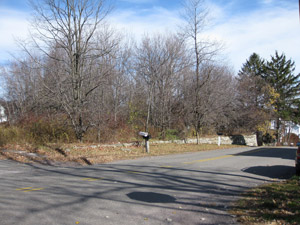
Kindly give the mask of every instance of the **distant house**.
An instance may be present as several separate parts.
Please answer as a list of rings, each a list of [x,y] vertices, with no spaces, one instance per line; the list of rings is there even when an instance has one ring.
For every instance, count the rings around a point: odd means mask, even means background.
[[[299,124],[295,124],[291,122],[286,122],[285,127],[285,134],[292,133],[296,134],[299,138],[300,136],[300,126]]]
[[[7,117],[5,113],[5,108],[4,107],[0,105],[0,123],[5,122],[7,121]]]
[[[300,125],[298,124],[296,124],[290,121],[281,121],[281,125],[280,128],[282,136],[281,138],[288,134],[292,134],[290,133],[296,134],[300,139]],[[277,126],[276,120],[272,120],[271,122],[270,129],[275,130],[276,130]]]

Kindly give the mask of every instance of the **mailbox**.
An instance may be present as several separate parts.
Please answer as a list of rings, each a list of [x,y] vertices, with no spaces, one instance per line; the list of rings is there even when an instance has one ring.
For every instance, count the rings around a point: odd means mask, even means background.
[[[151,137],[149,133],[147,132],[139,132],[139,135],[142,136],[145,141],[145,146],[147,154],[148,153],[150,153],[150,149],[149,140]]]
[[[143,139],[148,140],[152,137],[151,136],[148,132],[139,132],[139,135],[143,137]]]

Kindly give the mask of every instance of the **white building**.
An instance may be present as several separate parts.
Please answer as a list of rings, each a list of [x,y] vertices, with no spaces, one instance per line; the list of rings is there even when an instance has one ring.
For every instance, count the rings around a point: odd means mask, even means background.
[[[299,136],[300,138],[300,125],[292,123],[293,122],[285,122],[285,134],[292,133],[293,133]]]
[[[300,125],[298,124],[296,124],[290,121],[282,121],[281,124],[281,129],[284,128],[284,134],[294,133],[295,134],[300,137]],[[276,122],[277,121],[273,120],[272,119],[270,128],[274,130],[276,130]]]

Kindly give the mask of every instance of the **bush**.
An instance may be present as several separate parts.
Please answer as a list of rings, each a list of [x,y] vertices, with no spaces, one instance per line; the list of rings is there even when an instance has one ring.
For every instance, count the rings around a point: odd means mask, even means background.
[[[107,121],[107,124],[101,126],[99,131],[99,128],[95,127],[90,128],[84,137],[84,141],[92,143],[99,142],[99,139],[98,134],[100,134],[100,143],[105,143],[124,142],[128,142],[135,141],[138,137],[137,133],[138,133],[135,129],[135,128],[130,125],[127,124],[121,120],[116,121],[116,122],[112,120]]]
[[[75,136],[72,130],[67,126],[66,126],[58,121],[51,121],[47,119],[40,119],[36,121],[33,121],[24,126],[24,128],[27,132],[27,137],[29,142],[38,144],[42,144],[52,142],[65,142],[69,143],[71,141],[75,140]]]
[[[262,138],[264,144],[271,144],[275,143],[275,134],[273,133],[274,134],[270,133],[267,133],[263,135]]]
[[[24,134],[23,130],[17,127],[12,126],[12,127],[1,126],[0,129],[0,146],[3,146],[7,144],[19,142],[24,138]]]
[[[71,142],[76,140],[74,133],[70,127],[66,126],[58,120],[50,120],[46,118],[33,119],[31,118],[18,124],[14,126],[0,126],[0,146],[3,146],[7,144],[25,143],[36,144],[43,144],[53,142]]]
[[[180,139],[179,136],[179,132],[177,130],[173,129],[167,129],[165,132],[165,139],[168,140],[175,140]],[[160,131],[159,135],[159,139],[163,139],[162,133]]]

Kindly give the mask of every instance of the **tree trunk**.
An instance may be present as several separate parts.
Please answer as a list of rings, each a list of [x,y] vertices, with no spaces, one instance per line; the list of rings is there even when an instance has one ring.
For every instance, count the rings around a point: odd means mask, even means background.
[[[201,144],[200,143],[200,135],[198,130],[196,131],[197,145]]]
[[[97,133],[97,142],[100,143],[101,138],[101,134],[100,130],[101,132],[100,126],[98,126]]]
[[[280,120],[281,119],[277,118],[276,128],[276,132],[277,146],[280,142]]]
[[[262,146],[263,144],[262,136],[262,132],[260,131],[256,131],[256,137],[258,146]]]

